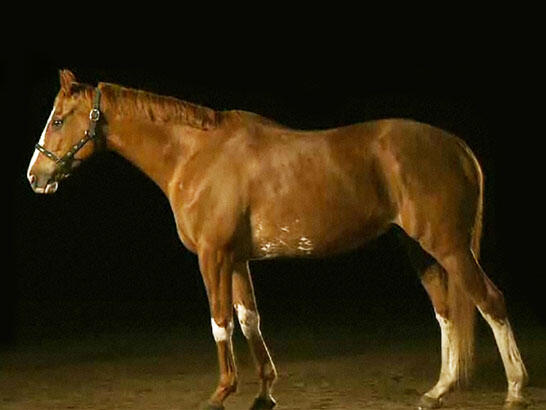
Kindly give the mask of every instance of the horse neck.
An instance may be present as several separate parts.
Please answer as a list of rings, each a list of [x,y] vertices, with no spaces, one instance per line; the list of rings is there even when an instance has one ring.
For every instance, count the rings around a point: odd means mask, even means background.
[[[119,154],[140,169],[158,185],[163,191],[165,188],[165,184],[172,172],[172,168],[168,162],[163,161],[163,157],[169,154],[172,142],[172,136],[169,128],[165,126],[161,127],[151,125],[127,118],[112,121],[108,120],[107,144],[109,149]]]
[[[164,193],[168,195],[169,183],[173,180],[173,176],[187,155],[187,146],[191,144],[195,146],[195,141],[203,138],[204,131],[195,129],[190,126],[179,121],[161,121],[152,119],[144,115],[126,113],[119,109],[115,104],[123,104],[123,100],[119,98],[108,100],[108,92],[104,92],[105,96],[102,109],[106,120],[106,127],[105,131],[108,148],[122,156],[142,171],[158,185]]]

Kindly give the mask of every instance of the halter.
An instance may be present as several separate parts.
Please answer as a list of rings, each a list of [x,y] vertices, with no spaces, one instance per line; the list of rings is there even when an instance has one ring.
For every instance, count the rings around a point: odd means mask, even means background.
[[[38,143],[35,145],[35,149],[44,154],[48,158],[56,163],[56,169],[54,175],[54,179],[57,181],[67,178],[71,173],[75,154],[86,145],[89,141],[94,140],[96,150],[105,145],[105,141],[102,139],[99,140],[96,128],[98,122],[101,116],[100,107],[100,99],[101,95],[100,91],[97,87],[96,90],[92,108],[89,114],[90,125],[86,131],[84,137],[71,147],[72,148],[61,157],[58,156]]]

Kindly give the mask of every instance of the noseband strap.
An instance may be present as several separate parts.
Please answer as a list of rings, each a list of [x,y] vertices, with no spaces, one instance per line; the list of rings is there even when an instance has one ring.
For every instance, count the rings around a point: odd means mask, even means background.
[[[55,180],[61,180],[69,176],[71,172],[75,154],[79,151],[90,141],[94,141],[95,147],[95,151],[104,148],[105,143],[104,138],[99,138],[96,127],[101,117],[100,106],[100,102],[101,94],[100,90],[96,87],[93,107],[89,113],[90,127],[85,131],[85,135],[61,157],[59,157],[38,143],[35,145],[35,149],[42,153],[48,158],[56,163],[56,170],[54,174]]]

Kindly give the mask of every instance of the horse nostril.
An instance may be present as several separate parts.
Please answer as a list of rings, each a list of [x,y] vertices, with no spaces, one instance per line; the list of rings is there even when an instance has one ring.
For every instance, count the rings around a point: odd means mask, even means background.
[[[36,177],[35,176],[31,174],[32,175],[29,175],[28,179],[30,184],[33,185],[34,185],[36,181]]]
[[[55,181],[51,183],[48,183],[45,189],[45,193],[48,194],[50,194],[55,193],[58,187],[58,183],[59,182]]]

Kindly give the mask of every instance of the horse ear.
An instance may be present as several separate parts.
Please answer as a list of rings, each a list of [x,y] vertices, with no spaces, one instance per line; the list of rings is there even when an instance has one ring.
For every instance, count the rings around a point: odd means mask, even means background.
[[[76,78],[74,74],[69,70],[65,69],[59,71],[60,83],[62,91],[66,94],[69,95],[73,84],[76,83]]]

